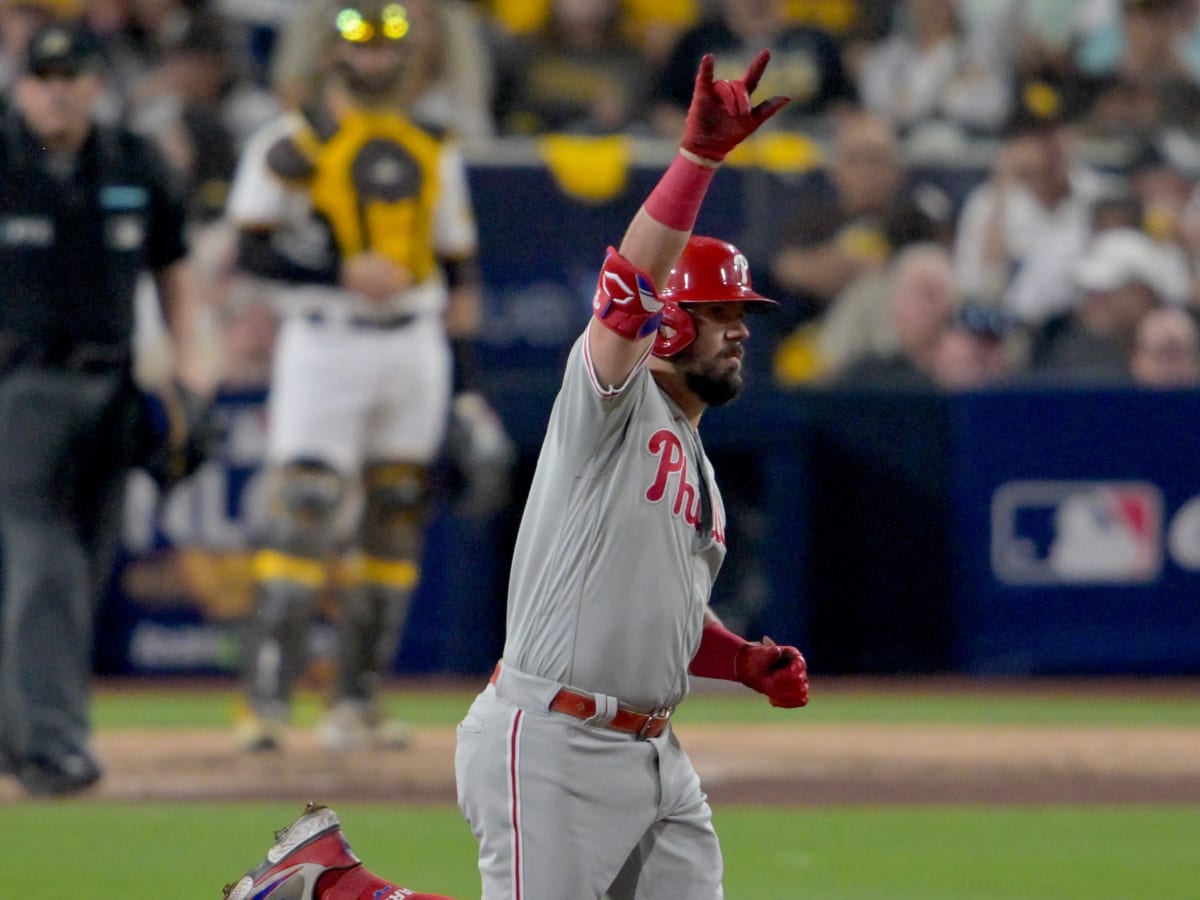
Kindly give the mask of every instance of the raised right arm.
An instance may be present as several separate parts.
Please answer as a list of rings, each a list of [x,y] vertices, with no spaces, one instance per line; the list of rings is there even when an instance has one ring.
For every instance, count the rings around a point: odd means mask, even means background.
[[[741,80],[713,80],[713,57],[707,54],[701,61],[678,154],[629,225],[618,249],[607,257],[597,287],[588,337],[593,368],[601,384],[615,387],[623,384],[636,367],[649,355],[661,313],[661,303],[655,296],[686,246],[711,179],[726,155],[787,103],[789,98],[775,96],[752,107],[750,97],[769,61],[769,50],[760,51]]]

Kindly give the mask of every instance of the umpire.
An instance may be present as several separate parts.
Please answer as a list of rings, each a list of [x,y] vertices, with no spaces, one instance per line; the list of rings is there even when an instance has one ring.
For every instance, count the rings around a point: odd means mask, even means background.
[[[7,110],[0,117],[0,549],[3,555],[3,590],[0,603],[0,765],[32,794],[62,794],[82,790],[100,779],[101,770],[89,747],[89,685],[95,612],[115,556],[126,472],[136,461],[138,392],[131,373],[135,289],[143,270],[154,274],[166,321],[178,349],[186,280],[183,207],[170,190],[164,165],[148,144],[126,132],[101,128],[92,118],[103,88],[99,49],[84,31],[52,24],[33,35]]]

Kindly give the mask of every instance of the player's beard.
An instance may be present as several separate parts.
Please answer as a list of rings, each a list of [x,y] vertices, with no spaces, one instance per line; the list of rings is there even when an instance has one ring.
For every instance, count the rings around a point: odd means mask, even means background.
[[[398,68],[390,71],[364,72],[344,63],[338,71],[348,92],[360,101],[369,104],[380,104],[393,99],[398,99],[400,92],[401,70]]]
[[[372,64],[372,60],[359,60],[353,55],[358,48],[342,47],[340,56],[334,60],[334,71],[345,89],[360,103],[373,107],[401,104],[405,99],[414,79],[416,62],[414,55],[406,49],[390,48],[392,54],[386,65]]]
[[[726,368],[729,353],[723,353],[717,357],[701,360],[695,358],[693,345],[679,354],[675,361],[677,366],[683,371],[688,388],[708,406],[721,406],[734,400],[741,392],[744,386],[744,379],[741,367]]]

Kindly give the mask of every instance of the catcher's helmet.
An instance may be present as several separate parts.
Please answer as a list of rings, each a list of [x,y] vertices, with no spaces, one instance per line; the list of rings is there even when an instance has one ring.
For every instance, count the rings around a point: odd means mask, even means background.
[[[664,303],[662,319],[652,352],[660,358],[670,358],[691,344],[696,338],[695,323],[684,305],[701,303],[742,302],[777,305],[775,301],[760,295],[752,289],[747,259],[734,244],[711,237],[692,235],[659,296]]]
[[[408,0],[404,3],[384,0],[330,0],[329,10],[333,40],[333,65],[352,94],[369,102],[410,100],[424,76],[432,47],[435,12],[422,0]],[[391,57],[391,65],[381,66],[361,57],[356,48],[369,47],[389,49]]]
[[[343,40],[356,44],[368,43],[376,40],[399,41],[407,37],[411,27],[409,10],[404,4],[382,0],[348,0],[348,2],[332,4],[333,20],[337,35]]]

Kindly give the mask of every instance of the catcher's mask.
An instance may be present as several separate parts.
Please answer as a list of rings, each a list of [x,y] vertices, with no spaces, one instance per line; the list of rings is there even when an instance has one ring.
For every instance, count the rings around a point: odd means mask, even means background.
[[[336,40],[335,66],[349,90],[354,94],[368,100],[386,99],[406,86],[419,67],[420,14],[413,3],[404,4],[382,0],[350,0],[330,6]],[[389,64],[383,66],[360,55],[355,48],[386,48],[391,57]]]
[[[692,235],[658,297],[664,303],[662,319],[653,349],[654,355],[665,359],[676,355],[696,339],[695,322],[685,306],[692,304],[730,302],[741,302],[775,306],[776,302],[757,293],[752,289],[747,258],[733,244],[711,237]]]

